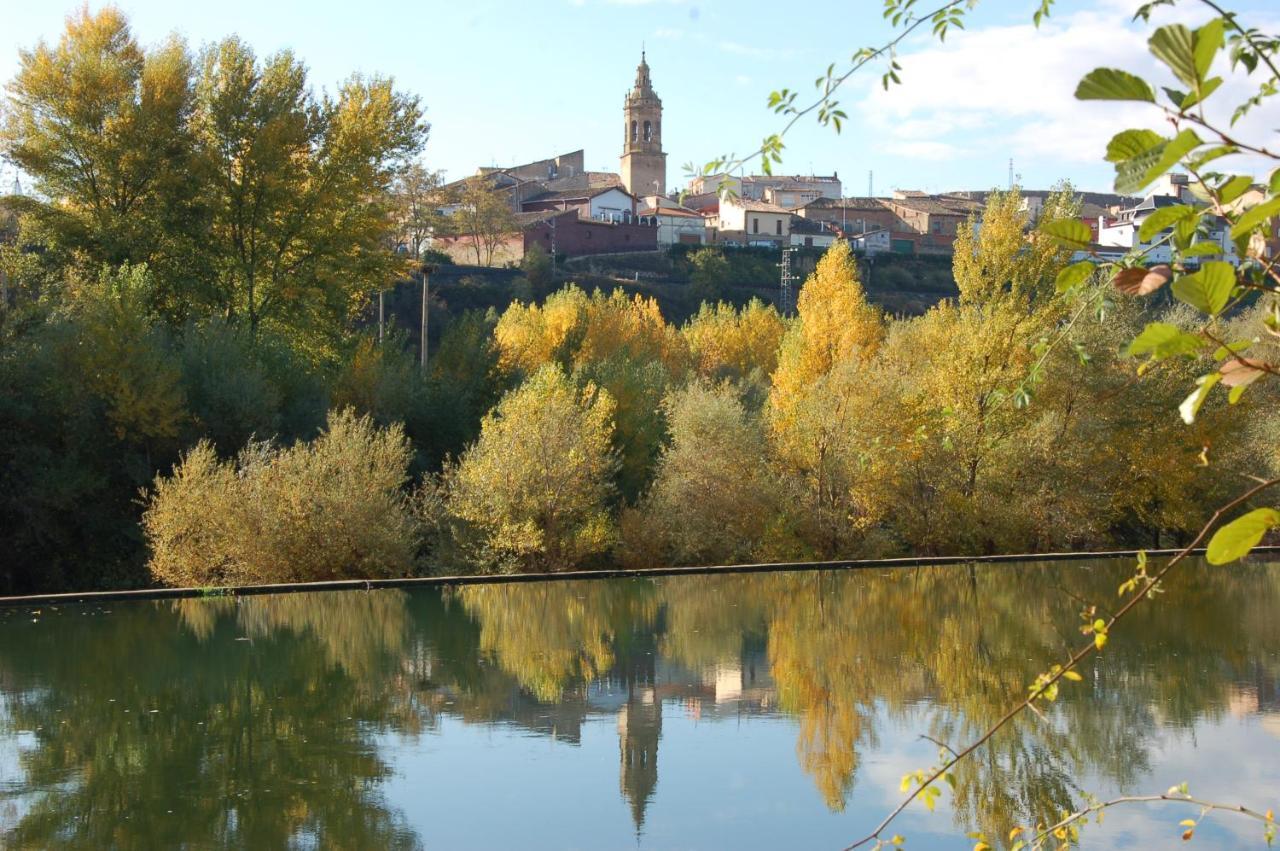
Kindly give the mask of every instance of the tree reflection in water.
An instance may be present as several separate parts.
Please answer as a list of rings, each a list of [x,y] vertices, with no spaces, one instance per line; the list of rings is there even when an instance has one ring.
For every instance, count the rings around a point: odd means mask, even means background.
[[[21,783],[0,789],[18,816],[0,822],[5,847],[78,848],[208,845],[258,848],[303,844],[329,848],[416,847],[421,843],[403,814],[387,807],[381,791],[389,769],[376,737],[385,732],[417,737],[446,714],[470,724],[508,723],[574,744],[589,719],[616,716],[620,788],[639,830],[658,787],[664,705],[707,719],[757,713],[795,718],[797,758],[828,808],[843,809],[857,782],[861,754],[875,747],[884,725],[904,725],[944,742],[962,744],[990,724],[1037,674],[1079,637],[1079,600],[1112,600],[1124,565],[1032,566],[764,574],[471,586],[441,591],[308,594],[155,603],[0,613],[0,735],[32,730],[35,745],[20,752]],[[1218,718],[1233,705],[1252,712],[1275,702],[1280,671],[1280,571],[1261,567],[1187,571],[1155,606],[1137,612],[1082,681],[1065,690],[1046,718],[1020,721],[959,767],[953,810],[958,828],[1005,836],[1012,824],[1043,821],[1080,801],[1079,777],[1096,776],[1125,789],[1144,776],[1161,730]]]

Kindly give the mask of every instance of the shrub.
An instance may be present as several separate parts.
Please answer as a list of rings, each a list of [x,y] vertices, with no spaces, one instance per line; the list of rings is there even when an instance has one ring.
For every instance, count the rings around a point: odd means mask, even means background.
[[[406,481],[411,449],[399,425],[380,430],[371,419],[347,410],[331,413],[326,428],[315,440],[283,448],[263,442],[249,443],[233,462],[220,460],[208,440],[197,444],[168,477],[158,477],[142,522],[151,551],[150,570],[154,578],[168,585],[220,585],[388,577],[408,573],[415,553],[417,534],[402,488]]]
[[[449,512],[470,529],[471,547],[485,567],[552,570],[570,568],[611,548],[615,531],[606,507],[617,462],[611,449],[615,405],[609,394],[591,386],[579,391],[556,365],[547,365],[536,372],[521,387],[507,394],[484,419],[479,439],[445,475]]]

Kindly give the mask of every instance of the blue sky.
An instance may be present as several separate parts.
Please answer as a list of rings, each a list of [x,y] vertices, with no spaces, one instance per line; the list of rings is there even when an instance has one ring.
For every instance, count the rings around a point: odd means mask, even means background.
[[[473,0],[458,2],[229,0],[183,7],[160,0],[120,0],[142,42],[153,43],[176,31],[194,47],[236,32],[262,54],[289,47],[310,66],[314,86],[330,88],[353,71],[385,73],[421,96],[433,127],[425,160],[455,179],[484,164],[521,162],[582,147],[592,169],[617,170],[623,95],[632,83],[642,42],[646,45],[655,88],[664,101],[664,142],[669,155],[668,185],[681,185],[685,163],[748,150],[780,125],[764,104],[770,89],[786,86],[806,92],[828,63],[887,37],[879,0],[859,0],[821,5],[683,0]],[[1058,0],[1053,19],[1038,32],[1029,23],[1036,0],[983,0],[970,16],[969,29],[940,46],[926,38],[914,38],[902,47],[903,86],[882,92],[877,68],[852,85],[843,100],[851,120],[841,135],[806,122],[789,136],[784,172],[841,174],[847,194],[865,194],[872,171],[877,195],[895,188],[928,189],[987,188],[1006,183],[1010,157],[1025,186],[1037,188],[1068,177],[1081,189],[1108,190],[1112,174],[1100,155],[1110,134],[1151,117],[1128,106],[1076,104],[1070,94],[1081,73],[1101,64],[1147,70],[1142,29],[1126,23],[1136,2],[1128,0]],[[17,49],[58,36],[71,3],[5,1],[0,24],[0,78],[9,79],[17,68]],[[1259,26],[1276,25],[1276,10],[1265,0],[1233,4]],[[1186,0],[1184,18],[1204,17]],[[1275,131],[1259,122],[1254,135]]]

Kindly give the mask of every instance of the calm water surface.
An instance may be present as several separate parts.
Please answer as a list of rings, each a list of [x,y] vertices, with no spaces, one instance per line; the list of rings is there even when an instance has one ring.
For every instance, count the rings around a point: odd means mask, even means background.
[[[1127,566],[1099,563],[734,575],[150,602],[0,611],[0,846],[7,848],[838,848],[867,831],[897,800],[900,775],[936,761],[938,748],[921,734],[959,745],[990,723],[1041,669],[1079,641],[1081,599],[1111,605]],[[1229,568],[1189,567],[1149,609],[1137,613],[1042,719],[1027,717],[963,767],[934,814],[914,805],[897,827],[913,848],[969,848],[966,830],[1006,835],[1013,824],[1050,819],[1088,794],[1154,793],[1187,779],[1197,795],[1267,807],[1280,802],[1280,564]],[[1084,834],[1086,848],[1178,847],[1178,821],[1196,813],[1166,805],[1114,810]],[[1256,823],[1212,815],[1196,834],[1199,847],[1262,847]]]

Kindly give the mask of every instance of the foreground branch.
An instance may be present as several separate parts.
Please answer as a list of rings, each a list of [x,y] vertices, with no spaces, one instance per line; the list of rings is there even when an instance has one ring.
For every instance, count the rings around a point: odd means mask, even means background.
[[[1200,799],[1171,790],[1170,793],[1138,796],[1122,796],[1110,800],[1097,802],[1064,818],[1059,822],[1044,829],[1031,840],[1031,847],[1038,848],[1049,838],[1093,814],[1118,805],[1138,803],[1168,802],[1185,804],[1199,807],[1201,811],[1196,823],[1208,813],[1214,811],[1228,812],[1252,818],[1270,826],[1274,824],[1274,815],[1272,811],[1261,813],[1241,805],[1213,802]],[[1184,839],[1190,839],[1195,825],[1191,825],[1189,830],[1184,833]]]

